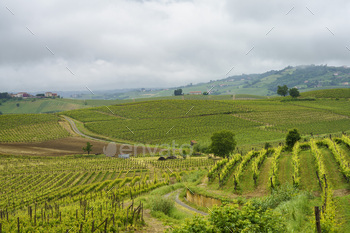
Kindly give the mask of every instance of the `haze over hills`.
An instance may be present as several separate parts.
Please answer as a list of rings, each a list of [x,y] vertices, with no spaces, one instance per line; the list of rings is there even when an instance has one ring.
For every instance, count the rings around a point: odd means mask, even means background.
[[[205,83],[193,84],[191,83],[187,85],[173,88],[133,89],[109,91],[103,91],[97,92],[93,95],[87,91],[79,93],[72,97],[78,98],[93,99],[122,99],[143,98],[169,96],[173,95],[175,89],[182,88],[184,95],[194,91],[199,91],[204,92],[210,90],[212,95],[232,94],[250,94],[266,96],[276,95],[276,90],[278,85],[286,85],[290,88],[297,87],[301,92],[320,89],[343,88],[350,88],[350,68],[344,66],[340,67],[336,67],[324,65],[308,65],[306,66],[299,66],[295,67],[289,66],[281,70],[273,70],[259,74],[246,74],[231,76],[223,79],[215,80]]]

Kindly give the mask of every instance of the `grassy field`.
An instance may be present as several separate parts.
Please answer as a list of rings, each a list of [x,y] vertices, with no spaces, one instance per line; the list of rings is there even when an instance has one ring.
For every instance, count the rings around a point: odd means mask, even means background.
[[[269,142],[283,141],[285,136],[289,129],[296,128],[306,137],[332,133],[335,134],[350,130],[350,105],[347,99],[341,100],[327,100],[287,102],[281,102],[277,100],[174,100],[162,100],[122,104],[70,111],[61,113],[80,121],[91,132],[117,140],[126,141],[133,143],[170,144],[174,141],[179,144],[188,143],[192,140],[199,142],[206,143],[213,132],[225,129],[235,132],[237,141],[239,146]]]
[[[19,100],[13,99],[5,101],[0,101],[0,111],[3,114],[16,114],[39,113],[49,113],[66,111],[85,108],[103,106],[107,106],[117,104],[140,102],[146,101],[169,100],[225,100],[260,99],[266,99],[266,97],[262,96],[243,94],[239,94],[235,95],[194,95],[174,96],[152,97],[148,97],[142,98],[118,100],[119,99],[113,100],[87,99],[86,100],[78,99],[45,99],[47,98],[39,99],[35,99],[31,98],[27,99],[21,99]]]
[[[57,115],[49,114],[42,114],[38,115],[34,114],[15,114],[13,115],[0,115],[0,142],[36,142],[45,141],[49,140],[62,138],[70,136],[69,132],[64,129],[59,123],[60,119]]]
[[[350,98],[350,88],[346,88],[344,89],[332,89],[316,90],[312,91],[304,92],[301,93],[301,97],[307,97],[326,98]]]
[[[298,190],[285,187],[292,187],[293,164],[291,152],[282,152],[277,162],[278,169],[276,175],[278,181],[273,189],[269,188],[269,177],[272,164],[272,153],[268,154],[259,168],[260,174],[255,186],[253,178],[253,164],[268,151],[262,150],[258,153],[250,152],[238,159],[240,155],[235,155],[237,163],[229,171],[227,183],[219,187],[217,175],[209,181],[203,177],[207,175],[216,162],[206,156],[164,161],[158,161],[156,157],[143,157],[126,160],[125,159],[107,158],[103,155],[83,155],[56,157],[11,156],[0,156],[0,193],[1,197],[0,206],[0,221],[3,232],[11,232],[16,231],[19,223],[20,231],[28,231],[43,232],[49,229],[53,232],[65,232],[71,228],[76,231],[89,232],[92,222],[100,224],[107,218],[111,220],[105,225],[109,231],[143,228],[143,221],[127,217],[129,212],[126,207],[131,205],[131,198],[136,198],[133,210],[143,202],[147,208],[152,208],[152,202],[168,192],[185,187],[197,194],[243,205],[252,201],[264,206],[262,203],[270,203],[272,210],[283,215],[283,223],[287,224],[288,232],[298,231],[309,232],[313,231],[312,223],[308,219],[312,218],[313,206],[322,204],[322,198],[315,197],[302,191],[320,191],[315,173],[317,167],[312,154],[307,148],[302,150],[298,153],[301,182]],[[322,156],[329,186],[336,196],[327,196],[334,201],[328,208],[333,208],[338,212],[333,224],[344,223],[339,226],[340,232],[346,232],[348,216],[345,206],[349,206],[347,202],[349,185],[340,171],[334,155],[330,150],[319,144],[318,148]],[[155,211],[152,216],[173,227],[179,226],[185,218],[193,216],[189,211],[176,204],[176,209],[167,214]],[[350,150],[339,140],[339,144],[346,156],[350,156]],[[177,188],[162,190],[161,187],[176,183],[180,182]],[[284,191],[280,194],[267,195],[274,190],[279,190],[280,186]],[[235,189],[233,174],[239,178],[238,189]],[[48,121],[52,120],[50,115],[43,115],[48,117],[39,121]],[[29,118],[23,119],[22,124],[33,121]],[[222,166],[217,174],[226,169]],[[295,219],[287,217],[294,213]],[[294,209],[291,213],[288,208]],[[192,202],[191,206],[197,207]]]
[[[281,101],[277,99],[243,100],[207,99],[167,99],[102,105],[91,108],[83,104],[83,109],[72,110],[53,114],[9,114],[0,116],[0,142],[35,142],[67,137],[71,134],[63,127],[61,115],[66,115],[77,121],[77,127],[86,133],[124,142],[157,144],[188,143],[193,139],[206,146],[212,133],[227,128],[235,133],[238,147],[228,161],[214,159],[207,155],[174,160],[158,161],[158,157],[139,157],[126,160],[97,155],[83,155],[51,157],[0,155],[0,225],[2,232],[16,232],[19,228],[21,232],[70,232],[91,232],[92,225],[100,230],[106,227],[109,232],[127,231],[156,232],[156,227],[166,230],[159,221],[172,228],[176,228],[185,222],[185,218],[192,218],[193,213],[177,203],[166,213],[154,207],[154,202],[167,203],[165,195],[169,193],[169,202],[174,202],[178,193],[185,195],[187,189],[196,194],[196,198],[208,197],[234,204],[235,208],[244,211],[251,206],[270,209],[284,225],[287,232],[314,232],[314,206],[327,206],[322,216],[322,227],[338,228],[338,232],[347,232],[349,228],[349,191],[350,169],[347,165],[350,161],[349,136],[340,136],[342,132],[350,132],[350,107],[348,99],[318,99],[310,101]],[[288,152],[283,146],[276,147],[279,142],[284,142],[286,133],[290,128],[298,128],[303,137],[299,146]],[[190,202],[189,205],[213,215],[203,201],[200,207]],[[143,203],[145,209],[144,222],[136,209]],[[261,148],[269,141],[273,146],[269,151]],[[254,174],[259,174],[255,185]],[[207,221],[205,217],[194,221]],[[315,172],[322,177],[319,181]],[[73,100],[70,104],[79,104]],[[333,139],[327,139],[331,133]]]

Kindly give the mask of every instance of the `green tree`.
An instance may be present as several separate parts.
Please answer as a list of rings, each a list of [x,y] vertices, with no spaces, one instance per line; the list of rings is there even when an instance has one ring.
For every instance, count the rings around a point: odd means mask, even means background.
[[[183,95],[182,90],[183,89],[177,89],[175,90],[174,91],[174,95],[176,96]]]
[[[281,86],[278,86],[277,90],[277,94],[282,96],[286,96],[288,93],[288,87],[285,85]]]
[[[289,89],[289,93],[291,97],[292,96],[294,98],[301,96],[300,95],[299,90],[296,88],[293,88]]]
[[[91,142],[87,142],[87,143],[86,147],[84,147],[81,149],[85,152],[88,152],[89,155],[92,150],[93,145],[91,144],[89,143]]]
[[[16,106],[19,107],[20,105],[21,104],[17,103]]]
[[[272,145],[270,143],[266,142],[264,146],[264,149],[268,150],[268,149],[272,147]]]
[[[208,95],[208,92],[203,92],[203,95]]]
[[[291,150],[296,142],[300,140],[301,138],[301,137],[297,129],[294,129],[289,131],[286,137],[286,144],[289,150]]]
[[[222,131],[216,132],[212,135],[211,140],[212,141],[209,147],[211,152],[216,156],[225,157],[223,158],[228,157],[230,153],[234,150],[237,143],[236,142],[234,136],[236,135],[230,131],[224,130]]]

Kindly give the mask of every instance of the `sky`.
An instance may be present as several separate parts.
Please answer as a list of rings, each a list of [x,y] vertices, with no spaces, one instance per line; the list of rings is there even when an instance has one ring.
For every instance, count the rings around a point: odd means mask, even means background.
[[[234,75],[257,73],[282,69],[287,66],[307,65],[311,64],[341,66],[349,64],[350,58],[350,1],[342,0],[327,1],[227,0],[103,0],[96,1],[86,0],[70,1],[66,0],[0,0],[0,92],[40,91],[105,90],[132,88],[172,87],[221,79]]]

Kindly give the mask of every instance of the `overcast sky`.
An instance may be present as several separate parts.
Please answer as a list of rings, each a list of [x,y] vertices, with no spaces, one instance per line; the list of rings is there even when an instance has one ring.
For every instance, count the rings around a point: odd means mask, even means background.
[[[103,0],[96,1],[84,0],[5,0],[0,0],[0,91],[83,90],[87,86],[92,90],[107,90],[125,88],[156,87],[170,87],[221,79],[229,75],[254,73],[281,69],[289,65],[324,64],[340,66],[350,64],[350,1],[342,0],[329,1],[227,0]]]

